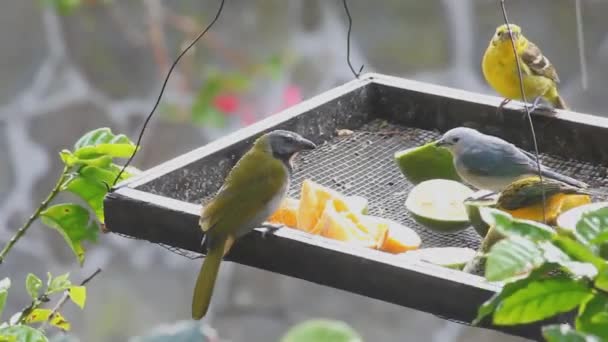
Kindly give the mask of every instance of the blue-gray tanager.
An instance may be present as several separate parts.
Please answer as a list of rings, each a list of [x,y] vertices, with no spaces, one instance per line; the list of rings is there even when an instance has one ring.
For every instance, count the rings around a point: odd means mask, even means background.
[[[441,139],[437,141],[437,145],[446,148],[452,153],[455,168],[460,177],[468,183],[477,188],[499,192],[518,179],[523,176],[537,175],[538,171],[537,164],[533,155],[520,149],[514,145],[497,137],[483,134],[474,129],[463,127],[459,127],[450,130],[443,135]],[[541,173],[543,177],[560,181],[576,187],[586,188],[587,184],[551,170],[541,165]]]

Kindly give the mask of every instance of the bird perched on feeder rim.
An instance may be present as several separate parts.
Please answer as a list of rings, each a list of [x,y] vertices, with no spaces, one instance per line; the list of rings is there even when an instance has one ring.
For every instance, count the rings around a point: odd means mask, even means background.
[[[533,109],[537,108],[541,97],[550,103],[554,108],[567,109],[567,105],[558,92],[557,86],[560,81],[556,70],[549,60],[535,44],[531,42],[523,35],[519,26],[510,23],[510,26],[522,74],[523,87],[527,99],[534,99]],[[482,64],[483,75],[491,87],[501,96],[507,98],[500,104],[500,108],[513,99],[523,100],[521,90],[519,76],[511,39],[507,25],[505,24],[498,27],[489,44],[483,57]]]
[[[533,155],[520,149],[514,145],[504,140],[494,136],[484,134],[474,129],[465,127],[459,127],[447,131],[435,144],[446,148],[451,152],[455,169],[459,176],[468,183],[479,189],[488,190],[499,192],[518,179],[524,176],[532,176],[538,173],[537,163]],[[546,178],[557,180],[577,188],[586,188],[587,184],[556,172],[541,165],[541,175]]]
[[[213,199],[203,207],[199,223],[205,234],[204,244],[207,248],[207,254],[205,258],[195,286],[192,304],[192,319],[201,319],[207,313],[221,260],[230,249],[235,240],[258,227],[278,209],[288,189],[292,158],[298,152],[315,148],[315,144],[295,133],[282,130],[275,130],[258,138],[248,152],[244,154],[228,174],[223,185]]]

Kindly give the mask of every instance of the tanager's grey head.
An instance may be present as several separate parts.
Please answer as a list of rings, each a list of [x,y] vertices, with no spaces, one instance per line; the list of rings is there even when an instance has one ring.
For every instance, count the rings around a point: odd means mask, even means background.
[[[483,134],[479,132],[474,129],[465,127],[458,127],[448,131],[437,141],[436,146],[440,146],[446,148],[452,152],[457,154],[465,148],[479,143],[483,140]]]
[[[283,161],[288,162],[297,153],[304,150],[314,149],[317,146],[312,142],[304,138],[300,135],[296,133],[284,130],[275,130],[260,137],[255,143],[256,147],[262,148],[273,155],[274,157]]]
[[[503,24],[497,28],[495,33],[492,39],[492,44],[495,45],[501,44],[508,41],[510,47],[511,42],[510,41],[509,31],[507,25]],[[510,24],[509,26],[513,35],[514,40],[517,45],[522,37],[521,29],[518,25]]]

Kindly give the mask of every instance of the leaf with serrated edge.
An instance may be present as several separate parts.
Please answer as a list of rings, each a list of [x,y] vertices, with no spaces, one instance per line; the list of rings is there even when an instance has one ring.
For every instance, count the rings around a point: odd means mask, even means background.
[[[531,241],[517,236],[513,236],[509,238],[501,240],[492,247],[486,258],[485,278],[491,281],[499,281],[524,274],[541,265],[544,261],[542,253],[538,246]]]
[[[586,284],[564,277],[557,277],[551,279],[539,280],[533,281],[523,288],[516,291],[507,298],[506,297],[497,308],[494,314],[493,319],[494,324],[501,325],[510,325],[530,323],[548,318],[560,313],[569,311],[577,307],[582,302],[592,294]]]

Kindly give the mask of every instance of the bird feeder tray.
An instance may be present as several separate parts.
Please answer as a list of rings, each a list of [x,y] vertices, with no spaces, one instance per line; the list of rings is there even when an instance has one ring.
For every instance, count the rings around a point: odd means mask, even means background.
[[[417,231],[426,247],[463,247],[478,248],[481,239],[472,228],[453,234],[439,234],[422,227],[411,218],[403,204],[412,186],[400,172],[393,159],[393,153],[429,142],[452,127],[469,126],[488,134],[499,136],[527,150],[534,149],[528,120],[519,102],[512,102],[499,111],[500,98],[378,74],[366,74],[355,80],[321,94],[275,115],[159,165],[120,184],[104,201],[106,228],[112,232],[194,253],[201,253],[202,232],[198,224],[201,204],[213,196],[234,164],[258,136],[275,128],[294,131],[318,144],[318,148],[297,157],[289,195],[298,198],[301,181],[308,178],[348,195],[358,195],[369,199],[369,213],[395,220]],[[226,259],[234,262],[328,286],[433,314],[449,320],[470,324],[476,315],[478,307],[500,289],[498,285],[489,283],[479,276],[420,262],[409,261],[394,255],[312,235],[293,229],[286,228],[263,238],[261,228],[237,241]],[[600,117],[559,110],[556,116],[531,115],[544,165],[598,187],[607,186],[608,149],[606,143],[608,120]],[[499,327],[486,320],[480,326],[530,338],[540,338],[540,324],[515,327]]]

